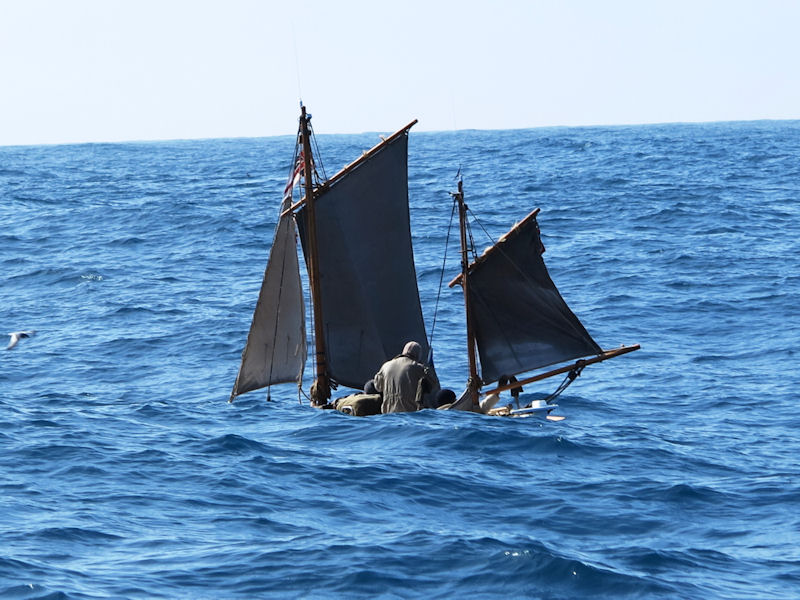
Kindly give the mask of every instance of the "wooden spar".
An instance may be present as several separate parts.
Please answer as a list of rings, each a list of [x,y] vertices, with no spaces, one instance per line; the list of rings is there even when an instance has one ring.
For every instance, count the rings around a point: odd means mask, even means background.
[[[489,248],[468,267],[468,272],[474,271],[475,266],[485,261],[489,255],[493,254],[500,246],[504,242],[513,236],[531,220],[535,218],[541,210],[537,208],[530,213],[520,222],[515,225],[498,240],[494,245]],[[462,274],[458,274],[447,286],[451,288],[460,283],[462,278]]]
[[[591,358],[578,360],[576,363],[556,369],[512,383],[489,390],[482,393],[489,394],[498,393],[519,387],[557,375],[566,373],[575,368],[584,366],[600,362],[640,349],[640,344],[635,344],[631,346],[624,346],[610,350],[606,350],[601,354]]]
[[[330,388],[328,379],[326,359],[326,350],[320,288],[318,251],[314,199],[312,161],[310,134],[305,106],[301,106],[301,133],[304,157],[304,187],[307,210],[307,235],[309,255],[308,260],[308,270],[314,320],[315,356],[315,369],[316,379],[312,387],[311,402],[315,405],[325,405],[330,395]]]
[[[461,250],[462,277],[461,281],[463,290],[466,320],[467,338],[469,366],[469,385],[481,385],[477,370],[476,344],[469,295],[469,281],[468,274],[469,262],[466,229],[466,207],[463,194],[463,181],[459,179],[456,197],[458,202]],[[473,395],[473,404],[477,405],[479,400],[476,388]]]
[[[317,188],[316,193],[317,197],[326,192],[329,187],[359,166],[389,144],[405,133],[419,121],[415,119],[408,124],[388,137],[384,139],[369,150],[365,152],[358,158],[343,168],[333,176]],[[281,217],[302,207],[305,203],[305,197],[281,213]]]

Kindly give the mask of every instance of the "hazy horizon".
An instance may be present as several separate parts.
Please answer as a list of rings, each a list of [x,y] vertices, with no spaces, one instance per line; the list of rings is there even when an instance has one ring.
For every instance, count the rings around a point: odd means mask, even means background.
[[[611,0],[603,4],[582,0],[554,3],[501,0],[495,3],[410,0],[402,6],[383,5],[362,0],[344,0],[334,5],[318,0],[265,4],[256,0],[143,2],[76,0],[72,2],[0,0],[0,74],[5,90],[0,97],[0,146],[269,137],[295,134],[300,97],[319,118],[315,122],[317,134],[391,131],[418,117],[416,131],[501,130],[547,127],[608,126],[799,119],[800,83],[794,64],[800,52],[800,40],[793,30],[800,19],[800,3],[772,0],[757,5],[743,0],[657,3]]]

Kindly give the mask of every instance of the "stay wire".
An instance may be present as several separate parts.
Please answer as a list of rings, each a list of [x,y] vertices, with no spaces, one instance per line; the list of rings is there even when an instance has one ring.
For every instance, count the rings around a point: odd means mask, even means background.
[[[313,145],[316,159],[314,162],[314,171],[317,175],[318,179],[322,182],[327,181],[327,177],[322,159],[322,155],[319,149],[316,136],[309,122],[309,128],[311,136],[311,141]],[[319,163],[321,174],[317,172],[317,160]]]
[[[536,283],[534,279],[527,275],[517,264],[492,237],[471,210],[468,210],[472,219],[483,231],[497,252],[504,256],[525,281],[531,283]],[[539,232],[539,241],[543,248],[544,247],[541,239],[541,233],[538,224],[538,219],[534,218],[537,229]]]
[[[484,233],[489,240],[493,247],[497,243],[495,240],[489,233],[473,212],[467,207],[467,211],[468,211],[471,218],[480,228]],[[475,248],[474,241],[472,238],[472,230],[468,222],[468,229],[470,237],[470,242],[472,245],[472,249],[474,254],[476,253]]]
[[[446,264],[450,236],[457,203],[455,198],[453,198],[453,202],[450,219],[448,227],[445,245],[445,249],[440,276],[440,281],[435,304],[434,314],[429,342],[429,347],[432,347],[434,333],[437,320],[439,303],[443,286],[443,281]]]
[[[474,263],[478,257],[475,243],[470,223],[467,221],[466,223],[467,233],[469,240],[469,246],[472,253],[472,258]],[[467,210],[475,221],[478,222],[474,215],[467,206]]]

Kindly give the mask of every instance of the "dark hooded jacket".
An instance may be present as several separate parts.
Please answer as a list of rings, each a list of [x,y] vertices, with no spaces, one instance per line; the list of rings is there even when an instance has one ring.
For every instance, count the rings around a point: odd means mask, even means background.
[[[404,349],[404,353],[384,363],[374,378],[374,386],[382,395],[383,399],[381,413],[406,412],[412,412],[423,408],[425,396],[435,397],[439,389],[439,383],[433,368],[424,365],[418,361],[420,348],[415,342],[410,342]]]

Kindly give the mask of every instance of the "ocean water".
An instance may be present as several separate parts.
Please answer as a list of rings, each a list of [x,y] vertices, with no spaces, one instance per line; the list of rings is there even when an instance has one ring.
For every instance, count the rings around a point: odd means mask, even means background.
[[[538,205],[548,268],[566,301],[604,348],[640,342],[642,350],[586,369],[559,400],[562,423],[427,411],[362,418],[312,409],[292,385],[251,393],[227,404],[259,288],[293,149],[294,137],[0,148],[0,330],[36,329],[37,335],[0,354],[0,598],[800,598],[800,460],[797,351],[800,334],[800,122],[740,123],[411,133],[409,164],[411,212],[419,284],[428,330],[432,328],[439,377],[447,387],[462,389],[467,371],[462,303],[458,288],[439,290],[455,175],[460,165],[468,204],[480,223],[473,231],[496,238]],[[318,138],[328,176],[379,140],[376,133]],[[558,379],[525,387],[528,398],[547,395]],[[452,251],[445,266],[445,285],[458,270]]]

